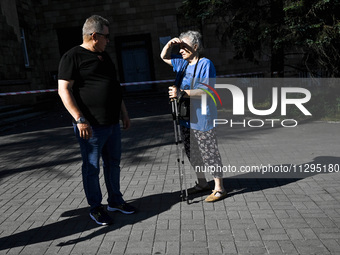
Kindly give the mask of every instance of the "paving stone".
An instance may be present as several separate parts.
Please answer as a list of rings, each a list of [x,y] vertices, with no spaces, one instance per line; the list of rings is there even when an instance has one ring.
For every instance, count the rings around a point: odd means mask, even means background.
[[[294,240],[292,241],[298,252],[302,254],[330,254],[330,253],[320,240],[304,240],[302,241],[298,240],[294,241]]]

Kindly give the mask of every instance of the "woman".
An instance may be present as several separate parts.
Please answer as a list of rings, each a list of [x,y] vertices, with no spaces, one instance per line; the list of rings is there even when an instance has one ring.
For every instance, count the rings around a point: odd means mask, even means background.
[[[217,142],[215,132],[213,128],[213,120],[217,115],[215,106],[212,104],[212,100],[208,100],[206,112],[206,115],[202,115],[201,108],[201,95],[205,93],[204,91],[209,88],[203,84],[215,85],[210,81],[216,79],[216,72],[213,63],[208,59],[200,56],[203,49],[200,32],[195,31],[188,31],[175,38],[171,39],[164,47],[161,53],[161,57],[164,62],[172,66],[177,75],[176,79],[181,81],[179,87],[173,86],[169,88],[169,98],[175,98],[180,94],[190,98],[192,108],[190,121],[180,121],[182,137],[186,153],[191,164],[195,169],[198,181],[195,186],[189,189],[187,193],[191,194],[209,191],[210,187],[205,177],[203,169],[212,169],[211,166],[222,166],[221,157],[217,146]],[[213,192],[204,200],[207,202],[215,202],[227,196],[226,192],[223,185],[222,172],[214,171],[210,171],[214,179],[215,186]],[[171,55],[172,50],[175,45],[180,46],[180,51],[181,57]]]

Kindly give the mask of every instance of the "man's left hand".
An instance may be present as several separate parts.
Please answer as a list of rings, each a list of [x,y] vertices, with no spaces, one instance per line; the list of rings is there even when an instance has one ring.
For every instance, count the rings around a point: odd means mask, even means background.
[[[122,119],[123,128],[124,130],[128,130],[130,128],[131,124],[129,117],[126,115],[127,116],[123,116]]]

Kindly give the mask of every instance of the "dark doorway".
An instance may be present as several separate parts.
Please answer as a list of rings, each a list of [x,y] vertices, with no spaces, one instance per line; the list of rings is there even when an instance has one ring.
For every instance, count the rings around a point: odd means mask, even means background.
[[[150,34],[143,34],[145,35],[129,36],[123,36],[115,38],[115,43],[117,51],[117,55],[118,61],[120,78],[121,82],[138,82],[154,80],[154,68],[153,64],[151,38]],[[141,85],[136,85],[124,87],[127,91],[132,90],[148,90],[152,88],[152,86],[147,84]]]

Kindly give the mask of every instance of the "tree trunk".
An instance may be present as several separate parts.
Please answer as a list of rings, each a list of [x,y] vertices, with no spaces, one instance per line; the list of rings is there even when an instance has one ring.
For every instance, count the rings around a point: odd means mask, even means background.
[[[277,37],[280,36],[280,29],[283,25],[284,20],[283,5],[283,0],[271,0],[271,20],[274,27],[273,28],[271,38],[271,77],[283,77],[284,75],[284,50],[283,45],[278,46],[278,45],[275,46],[274,42]]]

